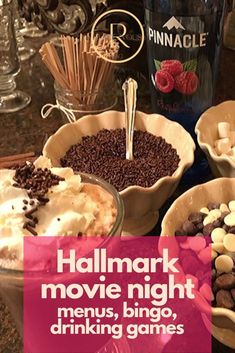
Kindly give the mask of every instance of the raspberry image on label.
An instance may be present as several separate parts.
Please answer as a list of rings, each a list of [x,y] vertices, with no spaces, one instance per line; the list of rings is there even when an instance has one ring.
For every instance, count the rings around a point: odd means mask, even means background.
[[[166,70],[169,73],[174,77],[182,73],[183,71],[183,64],[178,60],[165,60],[161,62],[161,68],[162,70]]]
[[[156,87],[163,93],[169,93],[173,91],[175,83],[173,76],[168,72],[164,70],[161,70],[156,72],[155,77]]]
[[[199,82],[199,79],[197,75],[193,72],[183,72],[175,78],[175,88],[178,92],[183,94],[186,95],[193,95],[197,90]]]
[[[192,60],[182,63],[178,60],[166,60],[162,61],[154,60],[156,69],[157,70],[155,74],[152,78],[155,88],[161,92],[166,94],[170,93],[174,90],[180,94],[189,96],[194,94],[197,90],[199,85],[199,79],[196,73],[197,67],[197,60]]]

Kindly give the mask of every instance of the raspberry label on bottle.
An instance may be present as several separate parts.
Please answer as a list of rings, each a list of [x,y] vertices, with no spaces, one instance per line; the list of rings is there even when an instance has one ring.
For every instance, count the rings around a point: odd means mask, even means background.
[[[179,60],[165,60],[161,62],[155,59],[154,61],[156,69],[155,74],[151,76],[154,87],[161,92],[166,94],[170,93],[174,90],[184,95],[193,95],[197,91],[199,84],[199,79],[196,73],[197,67],[197,60],[190,60],[182,64]]]
[[[148,62],[150,74],[150,82],[153,110],[181,123],[187,130],[193,133],[196,122],[203,111],[212,105],[217,72],[222,35],[222,16],[221,12],[215,11],[208,11],[200,15],[189,14],[182,12],[179,16],[179,9],[175,14],[165,12],[168,2],[162,7],[154,2],[149,0],[146,8],[145,17],[148,54]],[[164,12],[156,12],[157,7]],[[171,3],[168,7],[174,9]],[[185,4],[182,0],[179,4]]]

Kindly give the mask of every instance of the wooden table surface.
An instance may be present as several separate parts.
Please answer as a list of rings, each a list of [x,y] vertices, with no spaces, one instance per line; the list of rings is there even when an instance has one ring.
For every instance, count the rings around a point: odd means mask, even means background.
[[[51,118],[43,121],[40,116],[40,110],[43,104],[54,102],[53,83],[48,73],[41,63],[40,57],[37,53],[32,59],[22,64],[22,70],[17,80],[19,88],[28,92],[32,97],[32,102],[30,106],[18,113],[1,115],[0,136],[0,157],[2,156],[33,151],[40,153],[45,140],[65,122],[59,113],[53,113]],[[223,48],[216,100],[218,102],[231,99],[235,100],[235,52]],[[0,353],[22,353],[22,343],[15,328],[10,314],[0,298]],[[227,347],[213,339],[213,353],[235,353],[235,350]],[[140,98],[138,105],[140,110],[151,112],[149,95],[146,95]],[[38,49],[45,38],[43,39],[34,39],[28,40],[28,44]]]

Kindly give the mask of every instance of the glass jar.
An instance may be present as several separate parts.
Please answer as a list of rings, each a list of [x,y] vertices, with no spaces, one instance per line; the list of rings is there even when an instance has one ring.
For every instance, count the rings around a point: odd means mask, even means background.
[[[62,113],[66,115],[66,111],[71,114],[72,118],[74,121],[78,119],[84,115],[101,113],[105,111],[110,110],[116,106],[117,102],[117,98],[115,90],[116,87],[113,81],[111,86],[109,85],[100,90],[94,90],[93,92],[73,91],[66,89],[62,87],[55,81],[54,87],[55,91],[55,96],[58,108],[61,108]]]

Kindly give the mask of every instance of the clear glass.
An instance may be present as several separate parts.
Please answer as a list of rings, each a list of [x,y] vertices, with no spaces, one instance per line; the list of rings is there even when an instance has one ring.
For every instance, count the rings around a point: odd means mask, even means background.
[[[20,66],[18,56],[17,45],[15,33],[14,20],[14,5],[13,1],[4,0],[0,2],[0,16],[1,20],[0,25],[0,113],[9,112],[14,112],[24,108],[29,104],[31,100],[30,96],[16,89],[16,85],[14,76],[19,72]]]
[[[32,48],[25,44],[25,42],[22,32],[21,34],[21,30],[23,27],[23,19],[20,18],[19,10],[18,6],[18,2],[17,0],[13,0],[14,4],[14,17],[15,21],[14,23],[15,25],[16,37],[18,49],[18,53],[19,55],[20,61],[23,61],[28,60],[35,55],[36,51]]]
[[[2,298],[5,302],[11,312],[16,324],[19,333],[23,338],[23,292],[24,274],[22,271],[0,268],[0,294]],[[82,181],[84,183],[97,185],[101,187],[114,197],[115,204],[117,211],[117,215],[116,220],[107,238],[103,240],[107,243],[108,248],[112,250],[118,246],[122,230],[124,215],[124,207],[123,202],[119,194],[114,187],[107,183],[101,179],[94,176],[81,173]]]
[[[45,36],[49,33],[48,32],[47,30],[42,30],[36,26],[33,22],[27,22],[26,20],[22,18],[21,20],[22,24],[22,29],[21,27],[20,32],[24,37],[35,38],[40,38]]]
[[[85,114],[94,114],[101,113],[105,111],[110,110],[116,106],[117,100],[114,81],[113,83],[98,91],[96,89],[92,92],[74,91],[68,90],[60,86],[56,81],[54,85],[55,93],[55,97],[58,105],[69,110],[73,113],[75,118],[78,119]]]

